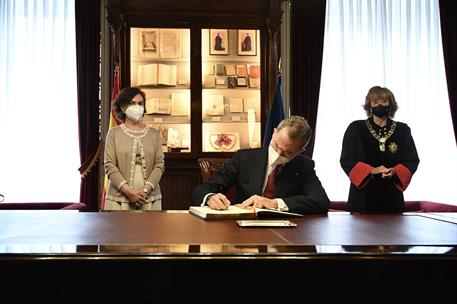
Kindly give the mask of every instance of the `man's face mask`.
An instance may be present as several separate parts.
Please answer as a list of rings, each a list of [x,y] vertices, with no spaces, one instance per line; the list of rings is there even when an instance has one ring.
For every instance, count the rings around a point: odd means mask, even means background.
[[[290,160],[278,154],[274,148],[270,145],[269,148],[269,164],[270,162],[273,166],[284,165]]]

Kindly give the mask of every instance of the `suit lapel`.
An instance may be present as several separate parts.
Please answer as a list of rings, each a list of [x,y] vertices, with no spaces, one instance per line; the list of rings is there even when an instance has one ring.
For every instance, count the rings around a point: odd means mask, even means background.
[[[268,161],[268,148],[262,148],[249,163],[249,174],[250,186],[252,193],[256,194],[261,195],[264,181],[265,177],[266,166]]]

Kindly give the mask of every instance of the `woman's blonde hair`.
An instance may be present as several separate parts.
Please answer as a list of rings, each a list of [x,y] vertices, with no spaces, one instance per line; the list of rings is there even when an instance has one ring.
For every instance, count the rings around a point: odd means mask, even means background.
[[[373,86],[375,87],[370,88],[366,97],[365,100],[363,107],[368,117],[372,116],[371,105],[371,101],[374,100],[381,99],[388,100],[389,102],[389,116],[393,118],[395,114],[398,109],[398,105],[395,98],[393,93],[387,88],[378,86]]]

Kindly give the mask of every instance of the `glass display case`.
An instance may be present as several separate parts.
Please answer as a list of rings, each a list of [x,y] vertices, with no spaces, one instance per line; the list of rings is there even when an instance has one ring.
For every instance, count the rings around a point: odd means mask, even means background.
[[[202,145],[202,152],[233,152],[241,148],[253,148],[262,146],[260,133],[261,127],[260,113],[261,109],[261,79],[260,56],[260,31],[249,29],[202,29]]]
[[[190,94],[190,30],[181,28],[130,28],[130,73],[131,85],[140,87],[146,93],[146,113],[143,121],[160,132],[164,152],[191,152]]]
[[[202,122],[201,145],[200,152],[234,152],[241,148],[253,148],[261,146],[261,104],[260,31],[253,29],[201,29],[202,90],[201,95]],[[141,87],[146,94],[146,114],[143,121],[160,132],[164,152],[191,152],[191,94],[190,51],[190,29],[180,28],[145,28],[131,27],[130,32],[130,77],[131,85]]]
[[[118,64],[121,88],[128,86],[140,86],[147,94],[145,122],[159,131],[162,137],[162,147],[165,152],[165,170],[160,182],[163,209],[188,209],[191,201],[192,191],[203,180],[197,160],[204,158],[230,158],[237,149],[262,146],[262,136],[275,90],[278,70],[280,37],[281,0],[190,1],[186,0],[157,1],[110,0],[106,4],[107,14],[110,30],[110,62],[113,69]]]

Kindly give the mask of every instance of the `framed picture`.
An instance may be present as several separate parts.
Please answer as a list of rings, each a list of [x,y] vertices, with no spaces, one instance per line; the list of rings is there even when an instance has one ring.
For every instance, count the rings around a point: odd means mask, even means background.
[[[210,29],[209,32],[209,46],[210,44],[209,53],[211,55],[228,55],[228,30],[226,29]]]
[[[238,30],[238,55],[252,56],[256,56],[257,54],[257,47],[256,30]]]
[[[140,29],[139,38],[139,46],[138,44],[139,56],[141,58],[159,58],[159,29],[150,28],[144,29]]]

